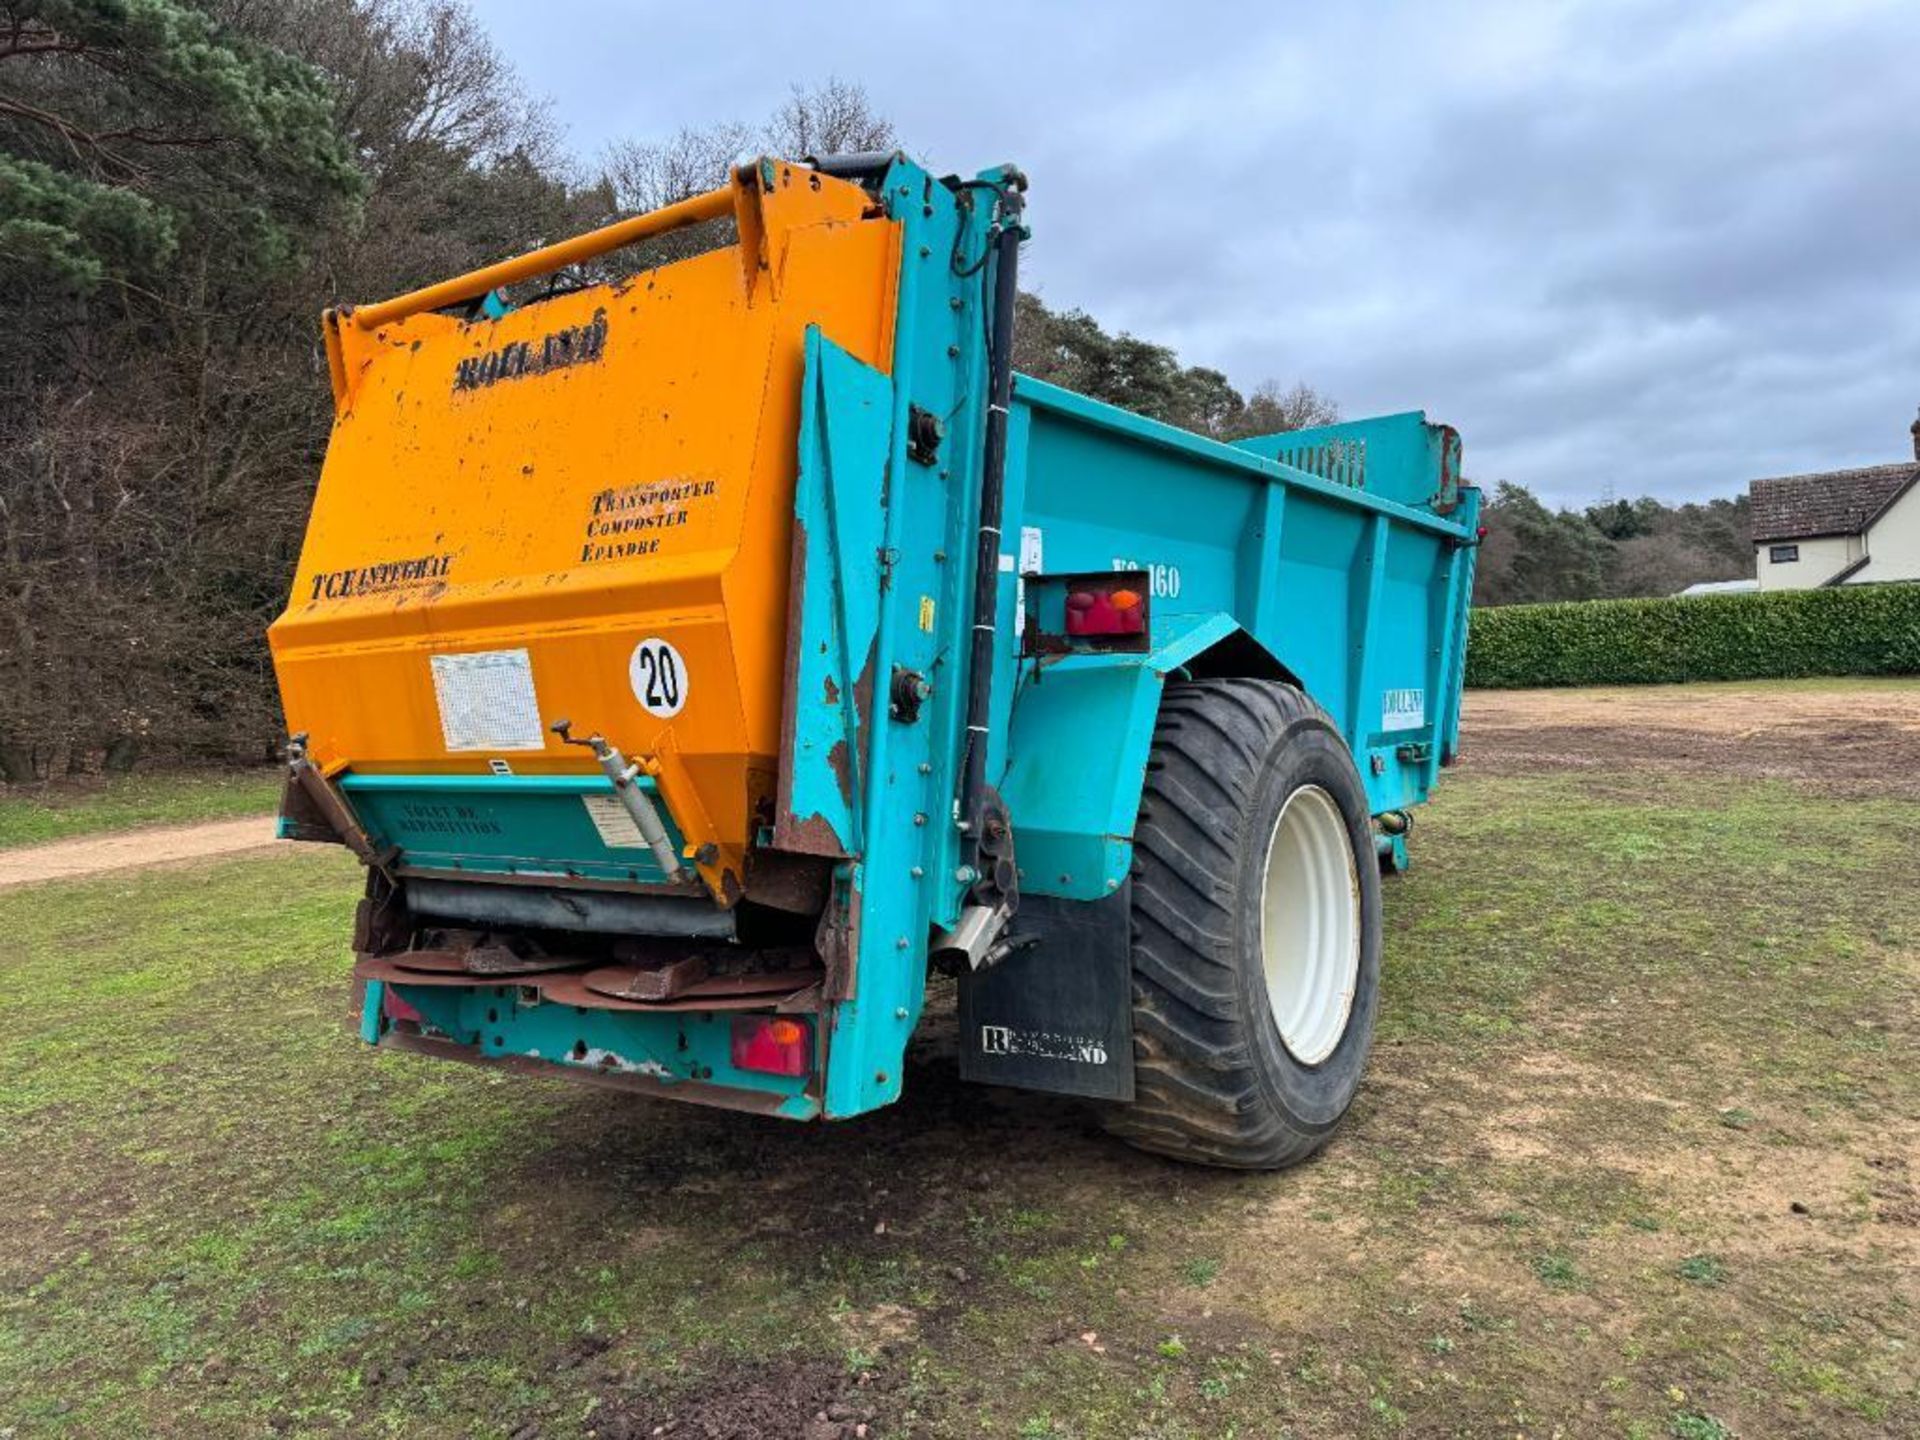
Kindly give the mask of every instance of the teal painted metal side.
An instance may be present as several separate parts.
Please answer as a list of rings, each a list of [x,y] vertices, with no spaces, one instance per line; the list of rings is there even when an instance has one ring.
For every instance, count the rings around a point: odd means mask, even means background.
[[[1119,889],[1131,863],[1131,842],[1165,675],[1239,629],[1228,614],[1217,613],[1168,617],[1154,625],[1154,649],[1146,655],[1076,655],[1025,672],[1013,709],[1004,796],[1016,825],[1017,854],[1023,891],[1091,901]]]
[[[1352,746],[1376,813],[1421,801],[1453,740],[1477,497],[1458,485],[1458,447],[1450,432],[1413,414],[1228,446],[1020,377],[1010,418],[996,672],[987,766],[1011,813],[1023,891],[1091,901],[1123,881],[1164,676],[1241,631],[1331,713]],[[841,860],[825,935],[832,1008],[823,1114],[852,1115],[897,1097],[902,1055],[923,1003],[928,929],[954,921],[967,890],[953,808],[963,754],[964,670],[986,372],[985,313],[992,266],[965,277],[953,258],[980,255],[988,217],[904,161],[887,176],[885,201],[906,232],[892,373],[861,366],[818,333],[809,337],[799,461],[788,721],[791,747],[774,837],[779,845]],[[1139,567],[1150,574],[1154,650],[1146,656],[1079,656],[1037,666],[1018,657],[1022,572],[1056,573]],[[940,417],[946,437],[931,464],[908,458],[909,406]],[[914,719],[892,714],[888,698],[899,671],[920,676],[930,693]],[[1297,465],[1273,459],[1289,443]]]
[[[1428,424],[1420,411],[1395,414],[1233,441],[1234,447],[1383,499],[1418,508],[1448,505],[1459,482],[1459,437],[1448,427]]]
[[[553,876],[658,883],[666,880],[644,842],[632,834],[633,843],[610,844],[595,824],[590,803],[612,819],[616,834],[625,829],[611,782],[600,776],[397,775],[347,773],[338,783],[362,824],[378,845],[398,847],[399,862],[413,867],[479,875]],[[651,795],[677,849],[684,840],[648,776],[634,782]]]
[[[816,326],[807,332],[795,510],[795,543],[804,641],[793,647],[788,679],[789,744],[783,768],[775,842],[785,849],[844,857],[864,854],[861,793],[869,758],[858,744],[872,705],[873,675],[883,593],[878,582],[887,510],[874,499],[886,491],[892,421],[892,382],[824,338]]]
[[[831,1006],[823,1110],[828,1117],[860,1114],[899,1096],[903,1053],[923,1008],[928,932],[956,920],[964,891],[952,811],[962,756],[966,647],[986,389],[986,314],[994,266],[971,267],[984,250],[992,209],[987,189],[951,189],[914,164],[899,160],[880,187],[889,214],[903,225],[902,265],[891,372],[885,375],[859,364],[819,333],[809,335],[795,503],[796,536],[786,705],[790,750],[772,832],[779,846],[841,859],[822,934]],[[909,456],[909,416],[916,407],[939,419],[944,434],[933,457]],[[912,718],[895,714],[889,702],[897,673],[918,675],[928,693]]]
[[[777,1096],[779,1116],[808,1120],[821,1112],[818,1097],[807,1092],[807,1077],[774,1076],[737,1069],[730,1060],[731,1015],[725,1012],[662,1012],[587,1010],[556,1003],[522,1003],[517,986],[444,987],[395,984],[390,991],[456,1044],[468,1045],[485,1058],[519,1057],[590,1073],[641,1076],[669,1087],[690,1082]],[[368,1039],[377,1037],[385,988],[376,982],[368,984],[362,1025]]]
[[[1018,568],[1050,573],[1128,569],[1147,571],[1156,652],[1200,623],[1244,633],[1326,710],[1349,741],[1375,814],[1421,803],[1456,744],[1468,597],[1477,535],[1479,493],[1458,483],[1458,437],[1414,413],[1227,446],[1024,377],[1018,378],[1013,433],[1018,444],[1009,479],[1008,547]],[[1011,745],[1006,782],[1024,891],[1091,900],[1125,874],[1160,687],[1153,657],[1091,656],[1020,666],[1010,630],[1003,664],[1020,679],[1007,733]],[[1313,471],[1270,458],[1286,448]]]

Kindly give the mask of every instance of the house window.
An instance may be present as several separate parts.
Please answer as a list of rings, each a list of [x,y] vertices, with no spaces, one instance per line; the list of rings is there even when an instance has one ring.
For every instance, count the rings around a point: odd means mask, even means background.
[[[1772,545],[1769,550],[1769,561],[1773,564],[1780,564],[1797,562],[1799,558],[1799,548],[1797,544]]]

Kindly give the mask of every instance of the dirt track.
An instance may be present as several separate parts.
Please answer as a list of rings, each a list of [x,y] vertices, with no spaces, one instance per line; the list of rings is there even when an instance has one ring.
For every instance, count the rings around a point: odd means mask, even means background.
[[[0,890],[46,881],[73,879],[105,872],[178,863],[263,849],[275,845],[272,817],[256,816],[243,819],[133,830],[104,836],[89,836],[0,852]]]

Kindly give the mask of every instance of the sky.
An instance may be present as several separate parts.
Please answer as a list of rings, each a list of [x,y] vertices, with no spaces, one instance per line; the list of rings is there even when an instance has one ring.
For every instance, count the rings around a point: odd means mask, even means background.
[[[1920,4],[1912,0],[1803,0],[1799,3],[1326,3],[1109,0],[1100,5],[957,3],[661,5],[599,0],[473,0],[474,8],[586,162],[613,137],[662,138],[681,126],[766,118],[793,86],[836,77],[861,84],[909,151],[944,174],[1013,160],[1032,178],[1023,281],[1057,309],[1074,307],[1224,372],[1239,386],[1303,380],[1335,398],[1348,418],[1418,408],[1462,431],[1469,477],[1519,482],[1561,505],[1649,493],[1671,501],[1737,494],[1752,477],[1911,459],[1909,428],[1920,402]]]

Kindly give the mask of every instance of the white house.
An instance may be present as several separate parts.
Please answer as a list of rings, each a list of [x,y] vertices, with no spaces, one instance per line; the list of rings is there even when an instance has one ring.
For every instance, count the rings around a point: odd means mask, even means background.
[[[1914,461],[1856,469],[1755,480],[1750,485],[1751,524],[1760,590],[1772,590],[1920,579],[1920,418],[1912,426]]]

